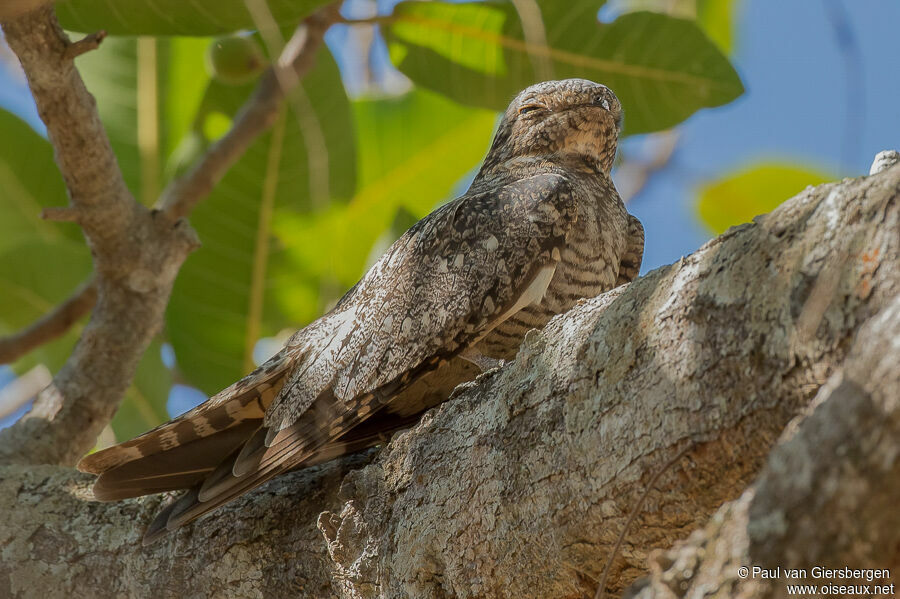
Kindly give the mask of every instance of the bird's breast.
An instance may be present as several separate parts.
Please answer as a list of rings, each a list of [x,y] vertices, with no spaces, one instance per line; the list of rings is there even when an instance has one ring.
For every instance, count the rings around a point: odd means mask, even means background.
[[[497,359],[510,359],[515,356],[526,333],[531,329],[543,327],[551,318],[568,310],[580,299],[593,297],[615,287],[620,262],[626,243],[625,235],[627,214],[620,202],[598,203],[594,201],[586,201],[579,214],[577,223],[560,255],[560,261],[544,296],[539,303],[527,306],[503,322],[477,344],[477,350],[482,354]]]

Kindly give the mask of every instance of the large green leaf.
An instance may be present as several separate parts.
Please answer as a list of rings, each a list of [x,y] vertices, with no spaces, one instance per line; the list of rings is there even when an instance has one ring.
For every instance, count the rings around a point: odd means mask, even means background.
[[[699,190],[697,206],[701,221],[717,235],[732,226],[750,221],[756,215],[767,213],[809,185],[816,185],[830,180],[834,180],[834,176],[815,169],[779,164],[761,164],[704,184]]]
[[[167,328],[179,368],[188,381],[211,394],[252,369],[252,349],[258,338],[292,324],[274,298],[278,294],[315,303],[315,297],[296,294],[297,279],[289,270],[278,268],[285,255],[273,238],[274,213],[299,214],[351,198],[356,185],[356,152],[351,114],[338,69],[329,52],[318,52],[316,65],[302,80],[302,95],[294,97],[271,131],[261,136],[216,187],[212,194],[194,209],[191,220],[204,246],[187,260],[177,280],[167,314]],[[236,87],[210,83],[194,125],[195,136],[210,129],[211,122],[228,123],[252,90],[252,85]],[[319,250],[327,253],[327,245]]]
[[[102,29],[113,35],[165,35],[208,36],[248,29],[255,29],[256,25],[247,10],[245,0],[68,0],[57,4],[56,10],[63,27],[74,31],[91,32]],[[266,4],[277,22],[281,24],[295,25],[317,8],[332,0],[267,0]]]
[[[49,142],[16,116],[0,109],[0,137],[16,142],[0,145],[0,291],[0,335],[13,333],[34,322],[66,298],[86,279],[91,269],[90,255],[79,228],[75,224],[44,221],[40,217],[41,208],[49,206],[65,206],[68,202],[67,192],[53,158],[53,151]],[[21,372],[41,362],[53,370],[58,369],[70,352],[77,337],[77,329],[53,342],[41,346],[12,366],[17,372]]]
[[[381,239],[390,229],[399,211],[416,219],[426,215],[440,200],[445,200],[463,175],[477,165],[487,148],[496,117],[493,111],[465,107],[423,90],[415,90],[401,97],[356,101],[354,105],[358,131],[362,186],[347,206],[335,206],[325,212],[306,215],[280,215],[275,228],[288,250],[293,270],[312,285],[321,280],[336,279],[336,292],[344,291],[361,276],[378,241],[391,242],[393,238]],[[317,314],[296,314],[305,321]]]
[[[610,24],[599,23],[596,14],[602,0],[575,0],[571,2],[540,0],[544,36],[534,37],[542,28],[530,26],[527,42],[521,23],[535,15],[520,18],[511,2],[494,3],[400,2],[386,21],[385,33],[394,65],[417,83],[467,104],[503,110],[516,92],[541,79],[581,77],[604,83],[614,90],[625,107],[627,134],[661,130],[677,124],[701,108],[722,105],[742,94],[742,83],[728,60],[693,21],[650,12],[627,13]]]
[[[49,222],[40,218],[41,209],[48,206],[65,206],[68,202],[67,192],[53,158],[53,151],[49,142],[16,116],[0,108],[0,138],[13,142],[0,144],[0,252],[27,240],[36,239],[51,241],[67,238],[76,241],[83,239],[79,229],[74,225]]]
[[[204,52],[209,39],[177,38],[158,40],[151,38],[110,38],[97,50],[78,57],[77,65],[87,87],[96,97],[100,115],[126,182],[137,199],[146,205],[154,203],[163,184],[162,173],[164,163],[189,129],[209,80],[203,61]]]

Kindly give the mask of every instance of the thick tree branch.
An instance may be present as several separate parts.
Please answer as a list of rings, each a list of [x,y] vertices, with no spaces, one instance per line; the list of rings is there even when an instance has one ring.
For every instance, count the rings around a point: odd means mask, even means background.
[[[54,0],[5,0],[0,6],[0,21],[6,21],[20,16],[37,9],[42,6],[52,4]]]
[[[64,334],[72,325],[89,312],[94,305],[97,297],[96,287],[94,281],[90,280],[77,289],[73,295],[57,306],[50,312],[26,328],[12,335],[0,339],[0,364],[12,363],[30,351]]]
[[[845,363],[821,389],[807,411],[787,431],[770,456],[760,478],[741,498],[722,507],[707,525],[670,550],[652,555],[649,564],[650,575],[637,581],[625,595],[644,599],[709,596],[711,588],[730,596],[754,598],[789,596],[788,584],[895,585],[893,592],[845,593],[893,596],[900,587],[900,512],[896,508],[900,495],[900,374],[897,345],[900,334],[900,294],[862,328]],[[851,577],[817,576],[813,567],[890,570],[894,577]],[[790,569],[804,570],[805,576],[787,576]],[[801,593],[805,595],[844,595],[844,593]]]
[[[0,461],[71,464],[92,447],[101,429],[109,422],[134,373],[139,358],[159,328],[174,278],[185,257],[197,244],[196,236],[185,223],[159,218],[135,201],[125,184],[92,99],[74,65],[70,43],[57,22],[51,8],[43,8],[3,23],[6,40],[21,62],[40,115],[46,126],[71,202],[65,212],[82,227],[94,259],[97,306],[72,355],[46,390],[39,395],[31,412],[13,426],[0,432]]]
[[[900,169],[899,165],[878,175],[809,189],[753,224],[736,227],[677,264],[659,269],[632,284],[583,303],[528,338],[515,361],[468,384],[411,430],[395,437],[372,464],[341,477],[343,462],[285,476],[148,549],[139,544],[141,529],[160,504],[157,498],[102,504],[89,502],[89,478],[66,469],[7,467],[0,472],[0,509],[11,515],[0,534],[0,585],[9,580],[12,597],[42,595],[270,596],[343,597],[590,597],[623,525],[655,473],[687,443],[694,446],[661,477],[637,516],[611,569],[608,592],[619,592],[646,571],[646,557],[655,549],[665,549],[703,523],[723,502],[740,497],[791,418],[803,413],[823,382],[839,371],[862,325],[878,314],[865,330],[884,330],[890,340],[900,312],[887,310],[900,294]],[[857,398],[840,405],[863,407],[865,418],[846,422],[867,427],[896,393],[895,380],[883,372],[900,359],[897,343],[880,343],[870,351],[881,359],[862,387],[871,400]],[[808,334],[799,334],[796,324],[807,317],[817,279],[836,271],[831,297]],[[765,510],[797,510],[791,483],[804,472],[782,459],[768,488],[786,485],[788,502]],[[832,488],[815,521],[785,517],[797,527],[782,530],[778,547],[840,509]],[[897,429],[892,416],[878,427],[867,455],[884,457],[873,477],[897,466],[878,450]],[[896,501],[895,486],[865,484],[853,492],[873,507]],[[831,523],[850,539],[858,532],[848,515]]]
[[[253,93],[237,114],[228,132],[213,144],[189,171],[174,181],[163,191],[158,206],[171,217],[176,219],[187,215],[195,205],[208,195],[229,169],[244,153],[258,137],[275,123],[285,98],[298,84],[303,75],[313,66],[316,53],[324,40],[324,34],[338,18],[338,4],[324,8],[307,18],[304,25],[295,31],[276,63],[265,72]]]

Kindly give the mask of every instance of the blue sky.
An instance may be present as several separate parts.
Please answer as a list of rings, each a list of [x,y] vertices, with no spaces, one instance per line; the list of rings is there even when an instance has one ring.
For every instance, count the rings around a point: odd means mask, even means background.
[[[746,87],[746,94],[728,106],[699,112],[680,127],[681,137],[677,150],[665,169],[655,174],[643,191],[628,207],[645,225],[646,242],[643,272],[674,261],[698,248],[712,236],[697,220],[694,204],[697,185],[756,163],[773,160],[809,166],[834,174],[835,178],[865,174],[874,154],[883,149],[900,148],[900,54],[896,29],[900,19],[900,2],[893,0],[743,0],[736,15],[735,50],[732,59]],[[0,71],[0,106],[15,112],[40,127],[28,92]],[[170,411],[177,414],[203,397],[183,387],[171,396]],[[844,45],[849,38],[856,44],[862,69],[849,70]],[[634,138],[625,141],[625,151],[637,151],[645,140]],[[0,369],[0,388],[10,376]]]
[[[768,159],[815,167],[838,177],[865,174],[876,152],[900,147],[900,57],[896,29],[900,19],[900,3],[895,0],[754,0],[742,2],[737,15],[736,44],[732,59],[744,83],[747,93],[727,106],[699,112],[681,126],[682,138],[669,166],[655,176],[645,190],[628,208],[643,221],[647,237],[643,271],[670,263],[700,247],[712,235],[695,219],[695,187],[704,181]],[[849,75],[826,5],[838,5],[860,50],[863,67],[861,84],[854,83],[859,73]],[[848,105],[858,126],[853,139],[846,140]],[[626,149],[639,141],[626,140]]]

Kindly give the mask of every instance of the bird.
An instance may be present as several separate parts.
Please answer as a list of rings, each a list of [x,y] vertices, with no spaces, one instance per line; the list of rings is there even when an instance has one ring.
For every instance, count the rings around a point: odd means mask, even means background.
[[[389,434],[413,425],[425,411],[445,400],[455,385],[514,358],[528,330],[539,329],[582,299],[592,297],[637,278],[642,258],[645,233],[639,220],[628,213],[610,177],[623,118],[622,105],[609,87],[582,78],[536,83],[517,94],[503,114],[484,160],[466,193],[442,205],[407,230],[329,312],[291,336],[279,352],[248,375],[182,415],[135,438],[83,457],[78,469],[98,475],[92,488],[96,500],[109,501],[168,491],[184,491],[157,515],[145,531],[144,543],[150,543],[285,472],[314,465],[382,443]]]

